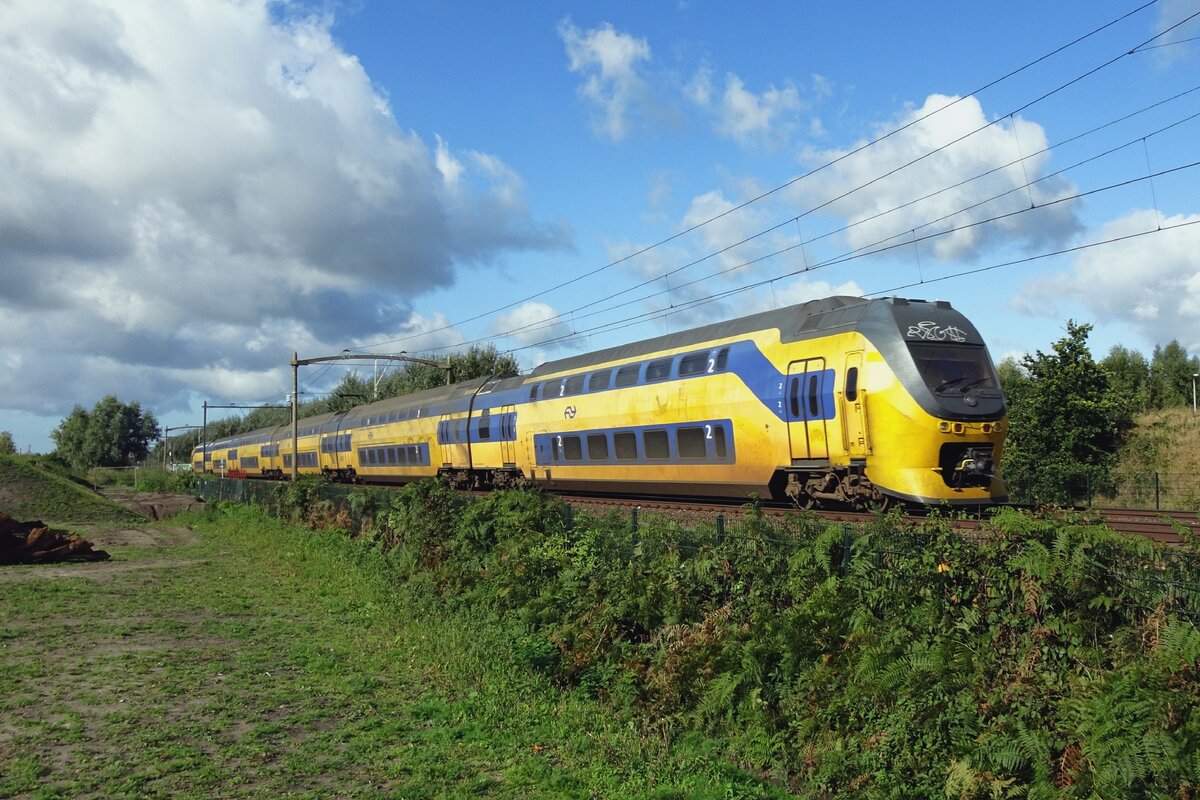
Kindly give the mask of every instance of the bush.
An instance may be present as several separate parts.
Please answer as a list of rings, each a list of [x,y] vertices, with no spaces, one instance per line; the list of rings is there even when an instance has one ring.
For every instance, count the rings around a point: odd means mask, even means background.
[[[720,538],[710,525],[686,530],[671,522],[649,519],[636,531],[619,515],[572,518],[559,499],[531,491],[500,492],[468,502],[441,483],[427,482],[359,505],[379,508],[370,536],[409,590],[435,602],[491,608],[510,635],[513,658],[567,686],[588,692],[668,740],[698,729],[727,737],[731,756],[806,796],[850,797],[1068,797],[1193,796],[1200,771],[1200,637],[1192,623],[1200,617],[1200,558],[1117,536],[1078,519],[1048,520],[1008,510],[997,515],[983,534],[968,536],[937,517],[917,528],[887,516],[853,532],[806,515],[770,522],[752,507]]]

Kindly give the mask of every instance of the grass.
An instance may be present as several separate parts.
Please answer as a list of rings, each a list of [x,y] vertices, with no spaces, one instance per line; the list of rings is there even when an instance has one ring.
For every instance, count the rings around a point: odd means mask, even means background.
[[[115,523],[141,521],[141,517],[101,497],[87,487],[73,481],[71,477],[40,462],[36,456],[0,456],[0,512],[5,513],[19,521],[42,520],[49,523],[110,522]]]
[[[627,797],[785,797],[711,754],[718,748],[697,736],[674,742],[643,736],[641,729],[578,693],[564,691],[513,663],[509,636],[482,610],[447,611],[393,583],[379,557],[340,535],[293,530],[247,509],[229,509],[223,514],[189,518],[196,533],[160,527],[164,537],[178,537],[167,549],[107,547],[116,557],[105,564],[56,568],[20,567],[0,575],[6,611],[0,627],[0,797]]]

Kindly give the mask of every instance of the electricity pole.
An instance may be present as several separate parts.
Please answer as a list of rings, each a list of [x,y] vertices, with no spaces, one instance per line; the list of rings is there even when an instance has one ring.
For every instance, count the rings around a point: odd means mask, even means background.
[[[293,390],[291,403],[292,411],[292,443],[291,476],[293,481],[297,479],[299,455],[298,448],[298,368],[305,365],[350,360],[390,360],[425,364],[447,371],[447,386],[451,383],[452,366],[449,360],[445,363],[409,356],[403,353],[387,355],[381,354],[351,354],[345,351],[337,355],[302,359],[298,359],[298,354],[294,351],[290,364],[293,370]]]

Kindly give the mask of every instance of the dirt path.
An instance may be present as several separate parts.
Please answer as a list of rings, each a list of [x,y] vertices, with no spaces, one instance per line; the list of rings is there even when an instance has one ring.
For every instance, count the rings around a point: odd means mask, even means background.
[[[102,490],[103,496],[151,520],[161,520],[168,519],[184,511],[202,508],[205,502],[196,495],[179,493],[156,493],[140,492],[110,487]]]

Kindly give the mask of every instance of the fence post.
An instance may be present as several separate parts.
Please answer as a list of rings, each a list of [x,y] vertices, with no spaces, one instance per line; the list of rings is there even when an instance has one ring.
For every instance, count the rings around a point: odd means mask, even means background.
[[[574,530],[574,511],[573,506],[568,503],[565,507],[564,519],[565,529],[569,532]]]
[[[718,546],[722,544],[725,534],[725,519],[723,514],[719,514],[716,518],[716,542]]]
[[[844,578],[848,574],[851,558],[852,541],[851,526],[850,524],[843,525],[841,547],[840,562],[838,568],[838,578]]]
[[[639,529],[638,516],[639,507],[635,507],[631,509],[631,529],[633,533],[637,533],[638,529]]]

